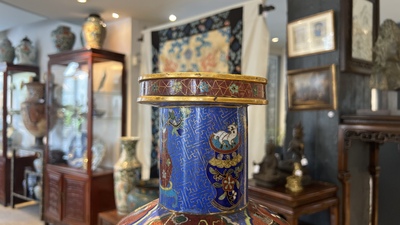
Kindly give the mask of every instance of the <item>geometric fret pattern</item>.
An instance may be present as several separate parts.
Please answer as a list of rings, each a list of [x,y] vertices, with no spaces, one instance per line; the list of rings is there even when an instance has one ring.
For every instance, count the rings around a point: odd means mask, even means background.
[[[225,97],[248,98],[256,98],[265,99],[265,84],[234,80],[204,79],[182,78],[184,79],[162,79],[142,81],[141,84],[141,96],[206,96]]]

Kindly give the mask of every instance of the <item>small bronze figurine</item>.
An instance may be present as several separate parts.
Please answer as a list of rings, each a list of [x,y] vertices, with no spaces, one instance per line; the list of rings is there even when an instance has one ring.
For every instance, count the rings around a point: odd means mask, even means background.
[[[266,153],[261,163],[258,164],[260,168],[258,173],[253,175],[253,176],[256,181],[256,183],[262,186],[266,186],[269,187],[284,183],[285,176],[278,170],[278,160],[275,155],[275,153],[276,145],[270,140],[268,144],[266,146]]]
[[[302,168],[303,176],[301,177],[301,181],[302,185],[306,185],[311,182],[311,178],[308,173],[306,166],[308,165],[308,161],[304,154],[304,150],[305,146],[303,140],[303,127],[301,123],[298,123],[293,129],[293,139],[289,143],[287,151],[286,159],[279,162],[279,168],[286,176],[290,176],[295,168],[294,166],[297,162]]]

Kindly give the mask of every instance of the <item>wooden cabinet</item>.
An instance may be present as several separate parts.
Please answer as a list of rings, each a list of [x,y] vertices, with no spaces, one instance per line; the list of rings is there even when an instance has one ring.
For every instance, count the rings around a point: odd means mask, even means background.
[[[27,166],[32,167],[32,163],[36,156],[19,152],[21,145],[28,146],[34,142],[34,138],[24,127],[20,113],[21,103],[25,98],[27,96],[26,91],[21,85],[21,83],[26,82],[33,77],[39,77],[39,69],[37,66],[23,65],[15,65],[11,63],[0,62],[0,92],[1,96],[0,109],[0,129],[1,133],[0,140],[0,203],[7,206],[10,202],[10,196],[11,182],[14,182],[15,189],[22,190],[22,182],[24,175],[24,170]],[[13,149],[17,151],[15,162],[15,168],[14,179],[11,179],[11,158]]]
[[[365,154],[369,155],[369,165],[367,169],[369,173],[370,177],[369,187],[360,187],[369,189],[371,197],[369,208],[370,219],[369,220],[371,225],[378,225],[379,205],[378,201],[380,168],[379,161],[379,157],[380,145],[389,142],[400,143],[400,116],[366,115],[343,115],[339,126],[338,135],[338,177],[342,184],[342,218],[342,225],[349,225],[361,219],[352,215],[352,210],[356,204],[351,204],[351,180],[354,170],[350,170],[351,163],[349,160],[349,155],[352,150],[360,154]],[[352,149],[352,141],[361,141],[368,144],[368,148],[363,151]],[[360,208],[356,210],[360,213]],[[355,194],[353,188],[353,194]]]
[[[49,56],[47,85],[47,111],[54,114],[48,113],[48,136],[45,153],[45,197],[44,207],[45,221],[56,224],[91,225],[97,224],[99,212],[115,209],[113,174],[113,166],[118,157],[120,136],[125,135],[125,124],[126,108],[125,97],[126,85],[124,55],[100,49],[81,49],[54,54]]]
[[[45,213],[47,222],[58,224],[58,223],[71,224],[97,224],[97,216],[99,212],[106,211],[115,208],[113,194],[114,196],[113,185],[113,175],[112,170],[96,172],[90,177],[84,174],[77,174],[65,167],[55,167],[52,165],[47,166],[46,179],[46,183],[45,187],[48,195],[45,199]]]

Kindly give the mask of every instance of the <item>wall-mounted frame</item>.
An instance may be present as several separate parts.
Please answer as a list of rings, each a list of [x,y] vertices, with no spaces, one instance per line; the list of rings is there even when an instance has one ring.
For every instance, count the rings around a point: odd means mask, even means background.
[[[334,64],[331,65],[307,69],[294,70],[288,71],[287,84],[288,82],[288,92],[289,110],[304,110],[319,109],[336,110],[336,68]]]
[[[335,41],[334,18],[334,11],[332,10],[327,11],[316,14],[288,23],[287,27],[288,41],[287,48],[288,46],[288,57],[294,57],[307,55],[314,54],[331,51],[335,50]]]
[[[341,24],[340,49],[340,71],[345,72],[368,75],[371,74],[373,60],[373,46],[377,37],[379,26],[379,0],[341,0],[341,14],[338,22]]]

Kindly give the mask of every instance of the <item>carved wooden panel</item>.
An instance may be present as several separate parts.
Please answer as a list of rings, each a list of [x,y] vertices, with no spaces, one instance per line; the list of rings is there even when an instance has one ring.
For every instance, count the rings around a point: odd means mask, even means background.
[[[61,174],[56,172],[48,171],[46,175],[47,175],[47,179],[45,179],[45,184],[47,192],[45,194],[45,211],[45,216],[57,220],[61,220],[62,192],[62,176]]]
[[[64,216],[63,221],[68,223],[74,221],[74,223],[80,223],[85,224],[86,220],[86,184],[86,180],[79,179],[78,177],[71,177],[66,175],[64,178],[64,186],[65,199],[63,206]]]

